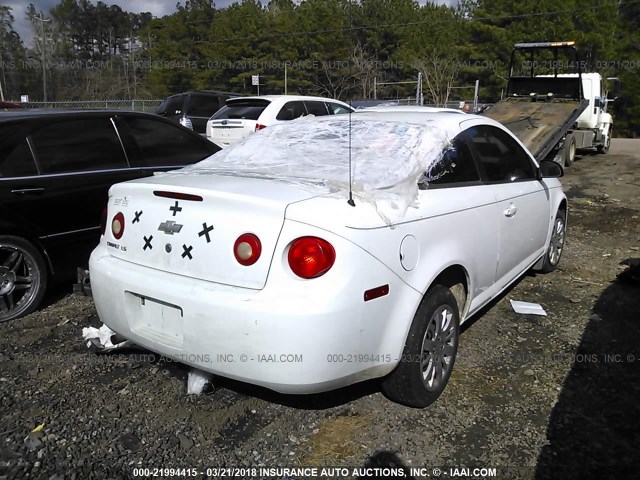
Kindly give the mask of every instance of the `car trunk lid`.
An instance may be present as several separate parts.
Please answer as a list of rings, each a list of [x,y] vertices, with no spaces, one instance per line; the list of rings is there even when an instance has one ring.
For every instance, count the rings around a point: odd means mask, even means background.
[[[136,264],[198,279],[247,288],[260,289],[264,287],[279,234],[282,226],[287,205],[315,196],[292,185],[262,179],[216,175],[190,175],[172,174],[131,181],[113,186],[109,200],[107,222],[105,234],[108,250],[111,255]],[[254,233],[261,241],[262,253],[254,265],[244,266],[237,261],[234,254],[234,244],[241,234]],[[119,239],[114,233],[113,222],[120,213],[119,221],[125,226]]]

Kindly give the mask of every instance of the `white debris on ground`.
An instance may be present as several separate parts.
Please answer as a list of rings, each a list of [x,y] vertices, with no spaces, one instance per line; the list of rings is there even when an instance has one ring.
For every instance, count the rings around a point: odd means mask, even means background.
[[[518,301],[510,300],[511,305],[513,309],[516,313],[523,314],[530,314],[534,315],[547,316],[546,312],[541,305],[533,303]]]
[[[128,340],[123,341],[116,344],[112,343],[112,337],[117,334],[107,326],[103,324],[99,329],[94,327],[85,327],[82,331],[82,335],[86,345],[89,348],[94,347],[100,351],[106,352],[134,345]]]
[[[351,186],[355,199],[373,204],[382,218],[389,224],[402,219],[410,206],[415,205],[418,197],[418,180],[441,160],[443,151],[449,144],[446,132],[433,121],[419,123],[355,118],[349,119],[349,114],[314,118],[304,118],[272,126],[251,134],[242,142],[224,149],[200,162],[177,171],[155,173],[158,175],[177,174],[194,175],[226,175],[238,177],[258,177],[286,182],[322,195],[347,195],[350,183],[349,172],[349,160],[351,159]]]
[[[131,341],[127,340],[114,344],[112,337],[117,334],[107,326],[103,324],[100,328],[90,327],[83,328],[82,332],[83,338],[88,348],[94,348],[102,352],[108,352],[125,347],[130,347],[134,345]],[[213,378],[213,374],[193,368],[188,371],[187,386],[187,394],[192,395],[200,395]]]
[[[206,385],[211,382],[213,375],[207,372],[193,368],[188,372],[187,387],[187,394],[192,395],[200,395],[203,391]]]

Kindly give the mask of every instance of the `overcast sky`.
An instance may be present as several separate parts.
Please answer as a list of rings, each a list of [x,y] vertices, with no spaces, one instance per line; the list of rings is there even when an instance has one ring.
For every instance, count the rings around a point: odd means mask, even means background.
[[[15,20],[14,27],[26,45],[30,45],[33,36],[31,27],[29,22],[25,16],[27,6],[30,2],[36,6],[37,10],[46,12],[53,7],[59,4],[59,0],[24,0],[20,1],[12,0],[3,0],[0,4],[9,6],[13,9],[13,13]],[[170,14],[176,10],[176,5],[179,0],[101,0],[108,5],[116,4],[120,6],[123,10],[136,13],[145,12],[151,12],[154,16],[159,17]],[[234,0],[215,0],[216,7],[223,8],[234,2]],[[457,3],[457,0],[436,0],[436,3],[451,4]],[[419,0],[419,3],[425,3],[427,0]],[[92,0],[92,3],[97,3],[97,0]],[[269,0],[263,0],[264,4]]]
[[[13,14],[15,19],[14,27],[25,44],[30,44],[32,37],[32,32],[30,24],[26,17],[26,9],[29,3],[33,3],[38,11],[42,11],[46,12],[60,3],[60,0],[24,0],[20,1],[12,0],[2,0],[1,4],[10,6],[13,10]],[[179,0],[102,0],[105,4],[110,5],[117,4],[125,11],[136,13],[145,12],[150,12],[158,18],[176,11],[176,5]],[[219,9],[228,6],[234,0],[216,0],[215,4]],[[92,0],[92,4],[96,4],[98,0]]]

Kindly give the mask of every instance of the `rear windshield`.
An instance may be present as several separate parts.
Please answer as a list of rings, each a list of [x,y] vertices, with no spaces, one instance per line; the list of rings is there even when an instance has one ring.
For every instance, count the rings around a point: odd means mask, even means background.
[[[269,104],[269,100],[244,100],[240,101],[228,101],[226,106],[222,108],[211,117],[212,120],[221,119],[240,119],[257,120],[260,115]]]
[[[162,102],[156,110],[155,114],[170,114],[172,115],[176,113],[176,111],[181,111],[184,97],[185,96],[179,95],[177,96],[169,97]]]

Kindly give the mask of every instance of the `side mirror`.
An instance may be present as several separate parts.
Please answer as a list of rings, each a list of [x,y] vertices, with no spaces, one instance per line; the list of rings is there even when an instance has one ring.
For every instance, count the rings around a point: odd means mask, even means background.
[[[543,178],[559,178],[564,175],[564,171],[562,166],[556,162],[552,160],[542,160],[540,164],[540,173]]]
[[[615,77],[609,77],[606,79],[610,88],[607,94],[607,102],[610,103],[615,101],[619,97],[621,90],[622,83],[619,78]]]

